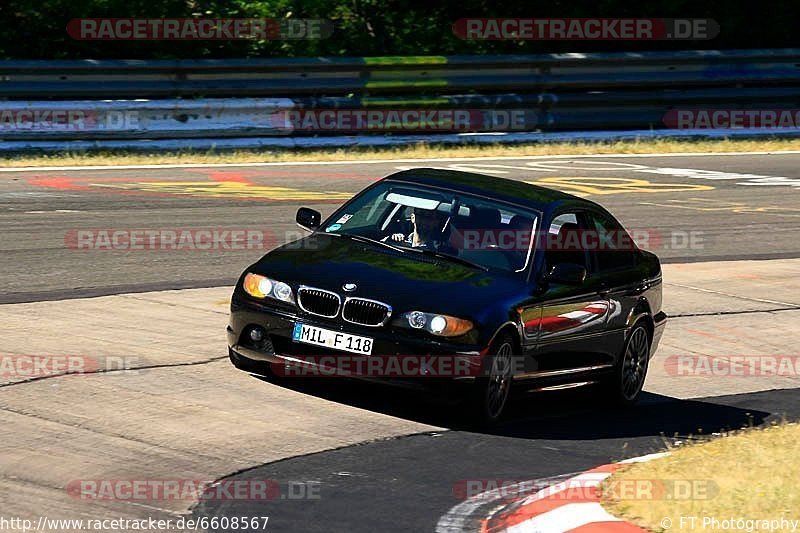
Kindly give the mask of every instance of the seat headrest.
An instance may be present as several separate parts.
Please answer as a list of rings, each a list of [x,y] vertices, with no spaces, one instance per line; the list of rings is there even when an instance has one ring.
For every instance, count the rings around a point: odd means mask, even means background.
[[[522,215],[514,215],[509,221],[508,225],[514,229],[521,230],[523,229],[528,230],[532,227],[533,219]]]
[[[567,234],[571,232],[576,232],[580,230],[580,226],[577,224],[572,222],[568,222],[561,225],[558,233],[559,237],[565,236]]]
[[[499,209],[493,208],[477,207],[471,209],[470,218],[474,226],[488,228],[499,226],[501,221],[501,217]]]

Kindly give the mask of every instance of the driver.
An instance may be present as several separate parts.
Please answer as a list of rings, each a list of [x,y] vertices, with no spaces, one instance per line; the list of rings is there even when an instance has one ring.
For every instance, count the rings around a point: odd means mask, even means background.
[[[414,208],[411,215],[411,222],[413,226],[413,232],[407,236],[402,233],[396,233],[391,235],[390,239],[393,241],[402,241],[412,247],[438,247],[447,216],[436,210],[430,210]]]

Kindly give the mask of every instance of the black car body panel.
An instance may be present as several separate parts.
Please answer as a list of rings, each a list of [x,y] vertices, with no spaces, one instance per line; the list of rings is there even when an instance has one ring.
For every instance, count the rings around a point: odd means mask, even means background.
[[[655,351],[666,323],[661,296],[662,285],[660,264],[655,254],[634,247],[605,257],[588,251],[572,256],[575,262],[583,261],[588,273],[584,282],[576,284],[556,283],[546,277],[552,261],[543,242],[543,232],[538,232],[524,272],[479,269],[450,260],[409,252],[398,252],[388,247],[317,231],[305,238],[273,250],[247,269],[237,284],[232,297],[228,341],[231,352],[245,358],[276,362],[302,354],[347,354],[292,342],[291,332],[296,321],[375,339],[372,357],[408,354],[460,354],[479,365],[500,331],[512,335],[520,356],[514,379],[544,386],[588,380],[593,376],[609,372],[619,363],[629,330],[638,322],[646,324],[651,341],[650,357]],[[606,221],[617,228],[615,219],[598,204],[557,191],[495,177],[446,170],[418,169],[396,173],[362,191],[356,198],[382,183],[408,184],[481,197],[527,209],[538,218],[538,228],[547,228],[560,216],[575,214],[578,219]],[[260,300],[243,291],[244,274],[249,272],[285,282],[295,292],[303,285],[336,293],[343,299],[351,295],[376,300],[390,305],[392,318],[378,328],[345,322],[340,315],[330,318],[310,314],[294,305],[270,299]],[[455,316],[474,322],[474,329],[459,337],[447,338],[395,325],[396,317],[414,310]],[[269,347],[255,346],[246,333],[256,324],[268,334]],[[346,213],[348,202],[320,226],[324,228]],[[353,293],[346,293],[344,286],[351,283],[358,287]]]

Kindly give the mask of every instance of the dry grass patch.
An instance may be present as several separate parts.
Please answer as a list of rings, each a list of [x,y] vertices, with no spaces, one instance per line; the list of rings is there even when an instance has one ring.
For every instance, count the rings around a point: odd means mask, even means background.
[[[800,150],[800,139],[726,140],[688,141],[658,139],[654,140],[625,141],[602,143],[544,143],[520,145],[444,146],[422,144],[413,146],[393,148],[352,148],[314,150],[263,150],[219,152],[149,153],[115,152],[81,153],[64,153],[48,155],[30,155],[6,156],[0,159],[0,167],[159,164],[189,164],[318,161],[334,161],[384,159],[420,159],[453,157],[540,156],[563,155],[661,153],[700,152],[770,151]]]
[[[742,530],[735,526],[725,528],[721,521],[725,519],[766,520],[800,520],[800,424],[783,424],[738,432],[705,442],[675,449],[666,457],[620,469],[603,484],[603,505],[612,513],[653,531],[680,530],[702,531]],[[702,523],[703,517],[717,518],[721,523],[714,529],[711,523]],[[686,518],[681,529],[680,518],[698,516],[692,529]],[[662,527],[665,516],[671,520],[671,528]],[[793,531],[790,526],[773,531]],[[648,490],[629,490],[644,485]]]

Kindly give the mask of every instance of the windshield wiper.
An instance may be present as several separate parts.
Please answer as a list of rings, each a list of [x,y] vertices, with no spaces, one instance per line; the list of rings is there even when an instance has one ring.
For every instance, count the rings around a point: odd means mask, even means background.
[[[488,272],[489,268],[485,266],[465,259],[458,256],[443,253],[435,250],[424,248],[407,248],[407,249],[438,258],[444,259]]]
[[[464,259],[460,257],[425,248],[403,247],[393,245],[386,242],[380,241],[356,234],[350,233],[340,233],[330,232],[329,235],[335,235],[348,238],[355,241],[381,246],[402,253],[415,252],[441,259],[445,259],[454,262],[467,266],[488,272],[490,270],[486,266]]]
[[[388,243],[369,238],[361,235],[350,233],[337,233],[331,232],[327,234],[334,235],[343,236],[355,241],[381,246],[392,250],[397,252],[406,253],[408,249],[392,245]]]

